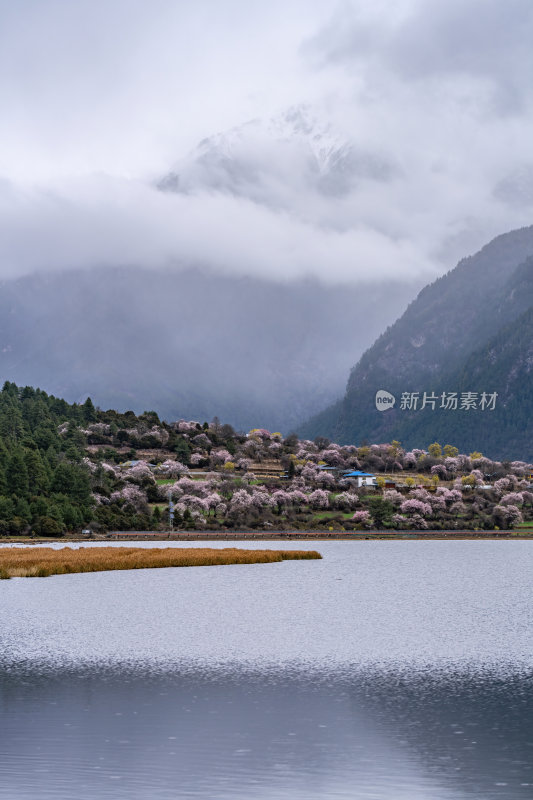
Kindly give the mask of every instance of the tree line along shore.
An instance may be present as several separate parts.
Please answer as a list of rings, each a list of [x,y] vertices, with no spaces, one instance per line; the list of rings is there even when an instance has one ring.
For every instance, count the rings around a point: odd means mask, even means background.
[[[162,422],[154,411],[142,414],[96,409],[90,399],[81,404],[69,404],[38,389],[5,383],[0,394],[0,536],[42,538],[92,534],[103,537],[111,531],[199,532],[262,531],[454,531],[528,530],[533,524],[533,466],[522,461],[500,462],[478,452],[463,454],[452,444],[429,443],[424,449],[405,450],[400,443],[338,445],[320,436],[311,441],[262,429],[240,432],[214,418],[211,422],[180,420],[172,423]]]

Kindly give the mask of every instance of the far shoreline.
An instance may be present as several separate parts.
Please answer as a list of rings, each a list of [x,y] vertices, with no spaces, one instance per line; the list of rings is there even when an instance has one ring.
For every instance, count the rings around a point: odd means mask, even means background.
[[[516,530],[484,531],[449,530],[445,531],[396,530],[364,531],[304,531],[300,532],[276,531],[261,532],[255,531],[227,531],[223,533],[199,531],[182,532],[116,531],[104,535],[51,537],[46,538],[16,537],[0,539],[0,545],[19,544],[29,545],[83,543],[102,544],[108,542],[161,542],[178,541],[187,542],[196,541],[200,542],[257,541],[325,541],[329,540],[358,541],[378,540],[385,541],[400,540],[404,541],[467,540],[533,540],[533,531],[522,532]]]

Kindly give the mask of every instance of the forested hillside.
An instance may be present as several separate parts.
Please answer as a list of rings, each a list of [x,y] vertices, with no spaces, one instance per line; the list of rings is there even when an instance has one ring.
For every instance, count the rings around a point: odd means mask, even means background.
[[[533,304],[533,226],[497,238],[474,256],[464,260],[452,271],[423,290],[397,323],[387,330],[363,356],[351,373],[344,398],[302,427],[300,433],[307,436],[327,435],[341,442],[385,441],[396,437],[411,447],[423,446],[428,440],[441,438],[453,441],[463,450],[479,448],[492,457],[533,459],[533,383],[531,339],[531,311]],[[376,408],[376,392],[383,389],[395,397],[395,405],[382,412]],[[483,393],[497,396],[493,409],[481,409]],[[456,408],[445,399],[454,392],[458,400]],[[475,403],[462,403],[467,396],[475,399]],[[424,397],[437,399],[424,406]],[[417,404],[405,400],[416,396]]]
[[[56,536],[88,530],[91,535],[105,536],[109,531],[169,531],[171,509],[174,529],[223,531],[236,529],[285,530],[358,530],[367,528],[473,530],[514,527],[533,516],[532,467],[524,462],[499,463],[474,452],[461,455],[453,445],[434,442],[425,449],[406,450],[398,441],[372,446],[339,445],[322,438],[304,440],[259,428],[242,434],[215,418],[210,422],[184,421],[162,423],[154,411],[138,415],[97,409],[90,400],[74,406],[33,388],[6,383],[0,393],[0,536]]]
[[[89,400],[82,406],[71,406],[64,401],[28,387],[19,390],[15,384],[6,383],[0,395],[0,533],[21,533],[31,525],[34,532],[44,535],[56,535],[67,529],[78,529],[93,518],[93,506],[89,471],[84,463],[86,439],[79,429],[96,418],[96,411]]]

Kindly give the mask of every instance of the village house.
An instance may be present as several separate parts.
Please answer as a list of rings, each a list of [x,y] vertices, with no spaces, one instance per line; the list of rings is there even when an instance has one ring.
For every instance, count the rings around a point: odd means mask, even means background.
[[[348,471],[343,474],[343,478],[353,480],[356,482],[357,488],[368,487],[376,487],[377,483],[375,475],[356,470],[354,471]]]

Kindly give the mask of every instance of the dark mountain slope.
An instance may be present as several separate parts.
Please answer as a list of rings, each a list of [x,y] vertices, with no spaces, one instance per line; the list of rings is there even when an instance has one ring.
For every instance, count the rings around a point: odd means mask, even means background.
[[[327,435],[339,441],[386,441],[397,437],[408,446],[423,447],[440,437],[462,449],[484,449],[493,457],[525,458],[531,449],[519,432],[524,419],[523,414],[516,416],[516,409],[526,407],[529,401],[528,340],[530,328],[528,311],[533,304],[533,259],[533,226],[500,236],[475,255],[460,262],[455,269],[423,290],[398,322],[386,331],[362,357],[350,375],[345,398],[300,428],[306,436]],[[495,412],[454,411],[428,407],[421,411],[424,393],[455,392],[499,392]],[[397,397],[395,407],[384,412],[376,410],[375,395],[382,388]],[[417,411],[401,409],[401,397],[404,392],[420,393]]]
[[[435,394],[439,396],[451,387],[460,395],[465,392],[476,392],[479,400],[483,392],[498,392],[494,410],[461,410],[438,413],[428,408],[408,414],[400,411],[396,430],[402,441],[413,447],[422,442],[425,447],[432,441],[456,443],[468,452],[480,450],[490,456],[505,460],[533,460],[533,306],[503,329],[483,347],[471,354],[457,371],[449,373],[435,388]]]

